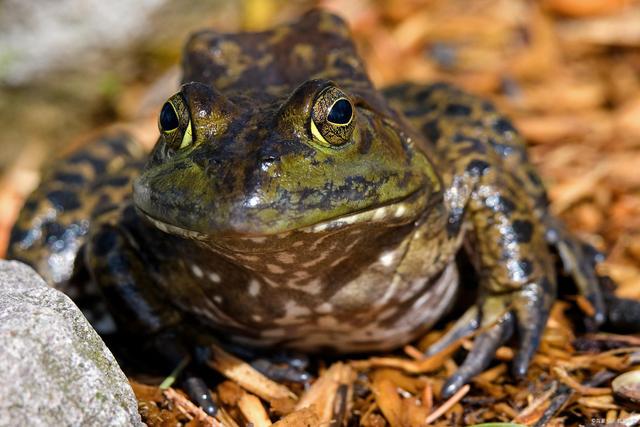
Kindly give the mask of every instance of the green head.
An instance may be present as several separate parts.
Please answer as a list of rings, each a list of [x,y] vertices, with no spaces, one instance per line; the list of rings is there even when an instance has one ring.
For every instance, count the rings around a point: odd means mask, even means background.
[[[142,175],[134,185],[134,199],[137,207],[161,228],[170,232],[211,242],[223,248],[246,251],[257,250],[251,242],[264,242],[294,233],[333,233],[351,228],[402,226],[414,222],[440,194],[440,182],[427,158],[415,146],[402,120],[375,91],[366,75],[342,21],[326,13],[312,12],[297,23],[265,32],[230,35],[199,33],[188,43],[185,64],[185,85],[162,106],[159,120],[160,138]]]

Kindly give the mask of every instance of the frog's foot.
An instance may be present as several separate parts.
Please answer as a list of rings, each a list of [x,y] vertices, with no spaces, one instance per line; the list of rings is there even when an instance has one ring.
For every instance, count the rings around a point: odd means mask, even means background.
[[[251,361],[251,365],[265,376],[277,382],[282,382],[284,381],[303,384],[307,384],[312,378],[311,374],[293,363],[287,362],[282,363],[272,359],[261,358]]]
[[[252,367],[267,377],[277,382],[289,382],[306,384],[312,379],[312,375],[306,371],[310,361],[306,355],[291,351],[284,350],[274,353],[263,353],[257,350],[235,344],[227,343],[224,346],[226,350],[245,360],[248,360]]]
[[[173,370],[171,375],[172,379],[177,381],[191,399],[197,405],[209,415],[214,416],[218,409],[204,380],[197,375],[196,370],[201,367],[206,359],[206,352],[203,347],[197,346],[193,347],[185,344],[181,338],[182,334],[176,329],[170,328],[157,333],[149,344],[153,352],[159,356],[161,365]],[[188,349],[193,348],[193,352]]]
[[[193,401],[209,415],[214,417],[218,410],[217,405],[213,402],[211,394],[205,382],[199,377],[186,373],[182,382],[182,386],[192,401]]]
[[[588,300],[593,308],[593,315],[588,319],[592,322],[587,324],[587,328],[595,329],[601,326],[620,332],[640,333],[640,301],[617,297],[613,292],[615,286],[608,277],[598,275],[596,271],[597,264],[603,262],[605,258],[603,254],[590,245],[581,241],[568,233],[559,221],[546,219],[547,231],[546,238],[549,243],[556,247],[559,254],[564,272],[572,277],[580,294]]]
[[[549,296],[549,288],[546,284],[530,283],[518,290],[500,294],[489,294],[481,298],[481,302],[467,311],[442,338],[428,349],[427,355],[432,355],[444,349],[470,333],[477,332],[473,347],[458,370],[444,385],[441,393],[444,398],[450,397],[473,377],[483,371],[491,362],[498,347],[506,342],[513,334],[516,329],[518,333],[519,350],[513,362],[512,369],[514,376],[521,377],[525,374],[531,359],[538,345],[548,317],[552,300]]]
[[[305,384],[312,380],[312,375],[306,371],[308,363],[308,359],[304,356],[292,353],[279,353],[272,356],[258,358],[251,361],[251,365],[257,370],[269,378],[277,382],[284,382],[282,381]]]
[[[308,384],[313,377],[307,370],[309,363],[309,358],[304,354],[289,350],[282,350],[274,353],[272,352],[266,354],[261,350],[245,346],[235,343],[226,342],[224,343],[219,343],[225,350],[246,361],[256,370],[268,378],[276,382],[288,382],[304,384]]]
[[[607,326],[619,333],[623,332],[628,333],[640,333],[640,301],[631,299],[622,298],[618,297],[612,293],[606,293],[604,296],[607,309]]]
[[[547,225],[546,240],[557,249],[565,274],[571,276],[575,283],[579,293],[587,299],[593,308],[593,314],[590,318],[596,327],[602,325],[606,319],[606,311],[604,298],[600,280],[595,269],[596,265],[604,260],[604,255],[591,246],[570,235],[559,221],[546,219]]]

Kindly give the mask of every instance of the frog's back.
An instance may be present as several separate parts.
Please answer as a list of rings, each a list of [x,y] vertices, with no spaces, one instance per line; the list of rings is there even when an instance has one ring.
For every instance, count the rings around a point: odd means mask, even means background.
[[[259,32],[219,33],[210,29],[194,33],[186,43],[183,60],[183,83],[198,82],[209,85],[238,105],[248,102],[252,106],[269,99],[281,103],[299,86],[305,82],[316,79],[328,80],[350,93],[354,98],[363,100],[381,113],[392,114],[383,97],[375,88],[368,76],[365,66],[357,50],[346,22],[336,15],[319,10],[311,10],[297,21],[280,25],[268,30]]]
[[[7,254],[8,258],[22,261],[35,268],[49,284],[73,295],[74,291],[67,286],[75,268],[82,266],[76,262],[88,234],[91,224],[130,202],[132,181],[141,170],[144,151],[141,146],[123,132],[113,131],[106,133],[54,163],[44,171],[41,185],[29,196],[12,230]]]

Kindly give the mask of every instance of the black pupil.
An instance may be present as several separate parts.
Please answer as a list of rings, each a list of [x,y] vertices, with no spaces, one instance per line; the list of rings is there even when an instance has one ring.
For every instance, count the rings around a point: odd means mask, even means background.
[[[329,122],[340,125],[344,125],[348,123],[351,119],[352,113],[352,108],[351,104],[348,100],[344,99],[340,99],[334,104],[331,109],[327,118]]]
[[[179,121],[175,111],[172,105],[167,101],[163,106],[160,115],[160,125],[163,130],[168,131],[176,129],[179,125]]]

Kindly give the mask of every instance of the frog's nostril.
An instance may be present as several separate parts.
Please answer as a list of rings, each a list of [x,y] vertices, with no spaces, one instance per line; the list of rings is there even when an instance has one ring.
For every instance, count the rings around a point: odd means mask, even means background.
[[[264,163],[271,164],[269,163],[273,163],[276,161],[276,157],[274,156],[265,156],[260,159],[260,162],[264,164]]]
[[[270,168],[272,164],[276,162],[277,158],[274,156],[267,156],[260,158],[259,163],[260,169],[265,172]]]

